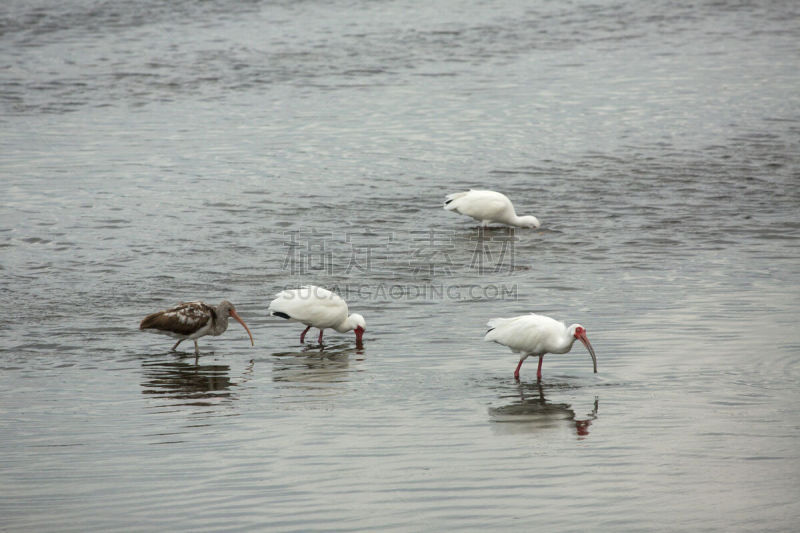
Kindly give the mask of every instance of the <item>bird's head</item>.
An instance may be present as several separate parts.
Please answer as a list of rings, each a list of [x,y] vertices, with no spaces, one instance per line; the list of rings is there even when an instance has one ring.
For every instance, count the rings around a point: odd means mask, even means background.
[[[361,345],[363,335],[366,330],[366,324],[365,320],[363,316],[357,313],[350,314],[349,320],[353,327],[354,332],[356,336],[357,345]]]
[[[597,362],[595,353],[592,346],[589,341],[587,336],[586,329],[579,324],[575,324],[570,327],[570,330],[575,339],[580,340],[586,347],[590,354],[592,358],[593,362],[594,373],[597,373]]]
[[[534,216],[529,215],[527,216],[521,216],[518,220],[520,227],[535,229],[540,228],[540,221]]]
[[[247,332],[251,341],[251,345],[254,345],[254,341],[251,333],[248,327],[238,314],[236,311],[235,306],[230,302],[224,299],[218,307],[222,312],[233,318],[239,322],[243,326]]]

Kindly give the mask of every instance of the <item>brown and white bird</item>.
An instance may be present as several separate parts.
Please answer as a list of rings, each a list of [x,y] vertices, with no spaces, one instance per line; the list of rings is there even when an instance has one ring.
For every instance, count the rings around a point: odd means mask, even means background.
[[[170,309],[157,312],[146,316],[140,324],[140,330],[169,336],[179,339],[170,350],[175,351],[178,345],[184,340],[190,339],[194,341],[195,355],[199,355],[198,338],[208,335],[218,336],[225,332],[228,326],[228,318],[232,317],[243,325],[250,338],[252,346],[254,344],[253,337],[248,327],[237,313],[233,304],[225,300],[215,307],[199,301],[182,303]]]
[[[542,377],[541,369],[544,355],[548,353],[555,354],[562,354],[570,351],[575,340],[580,340],[586,347],[592,359],[594,372],[597,373],[597,362],[594,350],[588,339],[585,328],[579,324],[573,324],[568,327],[563,323],[546,316],[532,313],[511,318],[493,318],[486,324],[490,328],[484,337],[484,341],[491,341],[507,346],[515,353],[520,353],[520,359],[514,374],[515,379],[519,380],[519,371],[525,359],[532,355],[539,357],[537,373],[537,381],[541,381]]]

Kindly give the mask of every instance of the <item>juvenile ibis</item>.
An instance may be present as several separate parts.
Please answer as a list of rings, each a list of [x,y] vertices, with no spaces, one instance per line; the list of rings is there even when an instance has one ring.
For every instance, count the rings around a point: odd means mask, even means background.
[[[470,190],[466,192],[455,193],[446,196],[444,209],[472,217],[480,222],[484,228],[493,222],[525,228],[540,228],[540,221],[535,216],[518,216],[510,199],[502,193],[486,190]]]
[[[269,304],[268,311],[270,315],[280,317],[290,321],[303,323],[307,326],[300,336],[300,343],[304,342],[305,336],[311,327],[320,329],[318,343],[322,343],[324,329],[332,328],[341,333],[353,330],[355,334],[357,346],[361,346],[363,333],[365,332],[366,324],[364,317],[356,313],[348,315],[348,305],[341,297],[326,289],[310,285],[295,289],[285,290],[277,294],[276,298]]]
[[[509,318],[493,318],[486,324],[490,328],[484,337],[484,341],[492,341],[507,346],[515,353],[520,353],[521,357],[514,373],[515,379],[519,380],[519,374],[520,368],[527,357],[534,355],[539,357],[539,361],[537,373],[537,381],[541,381],[542,375],[541,369],[544,355],[548,353],[561,354],[569,352],[576,339],[581,341],[587,348],[593,361],[594,373],[597,373],[597,362],[595,352],[587,337],[585,328],[579,324],[573,324],[568,327],[563,323],[543,315],[530,314]]]
[[[212,306],[199,301],[182,303],[170,309],[157,312],[145,317],[140,324],[140,330],[166,335],[179,339],[172,347],[173,352],[183,340],[190,339],[194,341],[195,355],[199,355],[198,338],[208,335],[218,336],[225,332],[228,326],[228,318],[232,317],[243,325],[250,338],[252,346],[254,345],[253,338],[249,328],[237,313],[233,304],[227,301],[222,301],[218,306]]]

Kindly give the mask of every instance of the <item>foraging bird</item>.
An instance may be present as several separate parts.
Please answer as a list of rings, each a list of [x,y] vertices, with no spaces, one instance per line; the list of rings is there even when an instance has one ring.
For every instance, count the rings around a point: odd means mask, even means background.
[[[306,328],[300,336],[300,342],[303,343],[306,334],[312,326],[320,330],[318,341],[321,345],[324,329],[332,328],[341,333],[353,330],[356,336],[357,346],[361,346],[363,334],[367,325],[362,315],[355,313],[348,315],[348,305],[341,297],[326,289],[310,285],[297,289],[285,290],[277,294],[276,298],[269,304],[268,311],[270,315],[305,324]]]
[[[496,222],[512,226],[527,228],[540,228],[540,221],[535,216],[517,216],[513,205],[508,197],[501,193],[485,190],[470,190],[468,191],[447,195],[444,205],[445,210],[452,211],[469,216],[481,222],[483,227],[487,227],[489,223]]]
[[[251,340],[251,345],[254,345],[253,338],[249,328],[237,313],[233,304],[227,301],[223,301],[217,306],[211,306],[199,301],[182,303],[170,309],[151,314],[144,318],[140,325],[140,330],[167,335],[179,339],[170,350],[175,351],[178,345],[184,340],[190,339],[194,341],[195,349],[195,356],[199,355],[199,349],[197,339],[206,335],[218,336],[225,332],[228,326],[228,317],[232,317],[243,325]]]
[[[513,352],[522,354],[514,374],[515,379],[519,380],[519,374],[520,368],[527,357],[534,355],[539,357],[539,361],[537,373],[537,381],[541,381],[542,375],[541,370],[544,355],[548,353],[561,354],[569,352],[576,339],[580,340],[587,348],[593,360],[594,373],[597,373],[597,364],[595,352],[587,337],[585,328],[579,324],[573,324],[568,327],[563,323],[543,315],[529,314],[510,318],[494,318],[487,323],[489,329],[484,338],[485,341],[492,341],[509,347]]]

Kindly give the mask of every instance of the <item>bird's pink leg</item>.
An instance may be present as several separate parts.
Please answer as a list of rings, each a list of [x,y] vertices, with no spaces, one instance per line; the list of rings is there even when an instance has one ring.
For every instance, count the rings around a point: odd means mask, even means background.
[[[325,330],[321,329],[320,330],[318,341],[319,344],[322,344],[323,332]]]
[[[304,343],[304,339],[306,334],[309,330],[311,328],[310,324],[302,333],[300,338],[300,342],[303,343]]]
[[[177,346],[185,339],[181,339],[176,342],[171,349],[171,351],[176,351]]]
[[[514,373],[514,376],[517,381],[519,381],[519,375],[520,369],[523,363],[525,358],[521,358],[523,359],[520,359],[519,363]]]
[[[537,372],[537,381],[541,381],[542,379],[542,372],[541,372],[543,360],[544,355],[539,355],[539,360]]]
[[[199,354],[199,347],[196,339],[194,339],[195,351],[195,355],[198,356]]]

